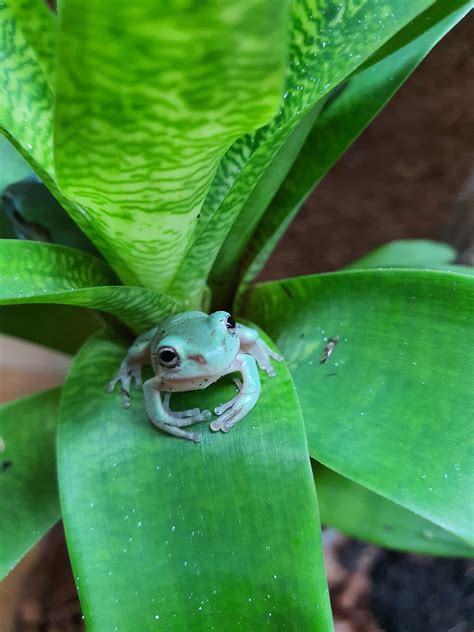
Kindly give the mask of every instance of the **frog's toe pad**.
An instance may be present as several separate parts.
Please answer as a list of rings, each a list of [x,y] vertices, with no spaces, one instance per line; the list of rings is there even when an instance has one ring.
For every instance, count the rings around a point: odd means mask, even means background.
[[[220,419],[215,419],[217,420],[212,421],[210,425],[210,429],[215,432],[221,430],[222,423]]]

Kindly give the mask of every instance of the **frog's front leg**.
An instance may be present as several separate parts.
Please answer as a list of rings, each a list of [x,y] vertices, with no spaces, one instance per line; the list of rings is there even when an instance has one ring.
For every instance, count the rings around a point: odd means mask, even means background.
[[[273,351],[260,337],[257,331],[241,324],[237,324],[237,331],[240,341],[240,347],[243,352],[254,357],[261,369],[266,371],[270,377],[274,377],[276,372],[271,363],[271,358],[277,361],[282,361],[283,357],[279,354]]]
[[[127,409],[130,405],[130,388],[133,379],[137,388],[141,388],[142,384],[141,372],[142,368],[145,364],[150,364],[150,343],[157,330],[156,327],[139,336],[128,350],[127,354],[122,362],[116,375],[107,385],[107,392],[113,392],[116,384],[120,381],[123,406]]]
[[[211,430],[216,431],[228,432],[233,426],[250,412],[255,405],[260,395],[261,388],[257,365],[254,357],[245,353],[239,353],[228,372],[229,373],[240,371],[242,375],[242,383],[238,385],[239,391],[238,395],[228,402],[216,408],[215,413],[221,416],[210,424]]]
[[[169,434],[196,442],[200,442],[200,435],[196,432],[188,432],[180,428],[199,422],[207,420],[211,417],[210,411],[197,408],[175,412],[171,411],[169,407],[170,393],[166,393],[162,402],[160,391],[161,379],[158,375],[145,382],[143,386],[147,413],[150,420],[157,428]]]

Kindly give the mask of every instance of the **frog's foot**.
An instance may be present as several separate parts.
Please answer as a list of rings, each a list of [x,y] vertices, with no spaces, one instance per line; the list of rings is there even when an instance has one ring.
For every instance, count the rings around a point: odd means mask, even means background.
[[[171,424],[177,426],[185,426],[202,421],[208,421],[212,416],[210,411],[205,409],[202,410],[198,408],[189,409],[182,411],[174,411],[170,410],[170,403],[171,393],[168,392],[163,395],[163,407],[170,417],[178,423]]]
[[[237,388],[238,392],[236,396],[230,400],[214,408],[214,413],[219,416],[234,405],[240,396],[240,392],[242,388],[242,382],[239,378],[234,378],[233,380]]]
[[[210,429],[215,432],[220,430],[225,433],[227,432],[251,411],[257,401],[259,395],[259,391],[244,393],[240,392],[237,396],[225,404],[220,406],[215,409],[216,414],[220,415],[219,418],[211,422]]]
[[[120,382],[121,388],[123,408],[129,408],[130,404],[130,389],[133,380],[137,389],[141,388],[142,384],[141,371],[141,365],[137,364],[130,364],[124,360],[121,365],[118,372],[114,378],[107,384],[106,388],[107,392],[111,393],[114,391],[116,384]]]
[[[177,437],[182,438],[198,443],[200,442],[201,438],[200,434],[196,432],[190,432],[183,430],[175,425],[171,421],[167,423],[152,421],[153,424],[162,431],[166,433]]]

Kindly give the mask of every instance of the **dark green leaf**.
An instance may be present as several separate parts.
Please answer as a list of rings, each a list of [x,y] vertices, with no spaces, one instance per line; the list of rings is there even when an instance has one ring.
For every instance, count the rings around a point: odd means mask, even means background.
[[[243,287],[254,280],[267,261],[273,249],[312,190],[410,75],[434,46],[468,11],[470,2],[447,2],[443,0],[437,2],[392,39],[385,48],[381,60],[371,62],[368,68],[351,79],[347,85],[331,100],[318,118],[298,158],[283,185],[272,202],[256,231],[241,263]]]
[[[59,405],[60,388],[49,391],[0,406],[0,447],[4,448],[0,453],[0,578],[4,577],[21,558],[60,517],[60,510],[56,479],[55,452],[56,429]]]
[[[90,310],[66,305],[26,304],[22,305],[0,306],[0,333],[20,338],[67,353],[74,354],[87,338],[103,325],[100,318]]]
[[[474,278],[449,272],[402,270],[365,270],[306,277],[259,285],[251,295],[245,314],[266,329],[283,351],[295,381],[303,411],[311,456],[337,472],[472,543],[472,490],[474,486],[474,466],[470,440],[472,433],[474,396]],[[329,339],[339,336],[339,341],[326,363],[320,364]]]
[[[317,489],[322,523],[326,525],[335,527],[344,534],[391,549],[434,555],[474,557],[474,549],[460,539],[427,520],[347,479],[313,460],[312,465]]]
[[[74,305],[91,308],[113,314],[137,332],[141,332],[157,323],[161,319],[173,312],[182,311],[184,307],[166,296],[140,287],[129,287],[108,285],[114,282],[115,276],[106,263],[84,252],[56,245],[16,240],[0,240],[0,305],[8,305],[26,303],[50,303]]]
[[[331,631],[332,624],[322,559],[317,505],[300,411],[291,379],[285,366],[279,364],[277,378],[262,378],[262,394],[255,409],[227,435],[210,433],[206,424],[201,424],[202,440],[199,445],[162,434],[153,428],[147,420],[141,392],[134,392],[131,409],[122,409],[119,394],[105,394],[104,385],[115,372],[126,350],[115,340],[106,336],[93,339],[76,357],[64,389],[59,436],[59,476],[66,535],[88,631],[161,629],[169,631],[279,629]],[[177,410],[189,405],[214,406],[232,396],[236,389],[229,380],[189,397],[173,396],[172,407]]]
[[[329,94],[384,43],[410,21],[431,4],[433,0],[362,0],[356,3],[342,3],[337,0],[296,0],[291,4],[290,61],[284,104],[276,120],[263,129],[236,142],[223,159],[204,205],[191,247],[173,282],[173,295],[184,296],[199,292],[213,265],[220,248],[245,204],[267,169],[301,119],[316,102]]]

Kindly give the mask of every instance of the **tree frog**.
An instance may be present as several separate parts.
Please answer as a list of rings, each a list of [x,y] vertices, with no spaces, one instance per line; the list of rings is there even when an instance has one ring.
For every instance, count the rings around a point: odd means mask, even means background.
[[[141,370],[144,364],[151,364],[156,375],[143,384],[146,410],[150,420],[157,428],[169,434],[196,442],[200,441],[200,433],[183,430],[186,426],[212,418],[211,411],[197,408],[176,412],[169,409],[171,393],[204,389],[224,375],[240,371],[243,380],[234,380],[239,392],[233,399],[213,409],[218,418],[211,422],[209,429],[226,433],[254,407],[259,397],[261,388],[257,364],[272,377],[276,374],[270,359],[280,361],[284,358],[271,350],[254,329],[236,323],[227,311],[218,311],[208,315],[197,310],[172,316],[163,321],[156,327],[139,336],[130,348],[116,375],[108,384],[107,389],[110,393],[120,381],[124,408],[128,408],[130,404],[130,386],[134,379],[137,389],[142,386]],[[165,393],[162,400],[161,392]]]

